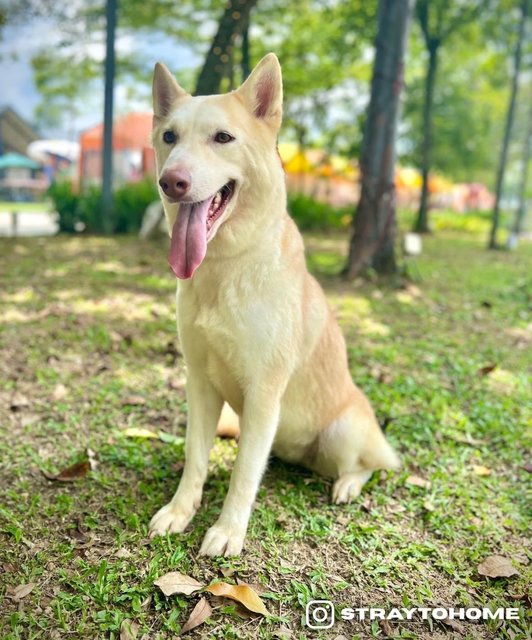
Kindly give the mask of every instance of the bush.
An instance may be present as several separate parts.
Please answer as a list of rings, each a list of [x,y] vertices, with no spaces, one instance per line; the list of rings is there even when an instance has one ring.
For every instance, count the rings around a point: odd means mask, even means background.
[[[288,194],[288,209],[291,216],[298,226],[300,230],[318,230],[325,231],[333,229],[344,229],[348,227],[352,218],[353,211],[352,207],[335,208],[328,204],[316,200],[304,194],[293,194]]]
[[[101,214],[101,188],[94,186],[89,187],[80,194],[76,194],[69,182],[53,182],[48,192],[59,215],[59,227],[61,232],[75,232],[75,223],[84,223],[86,232],[99,233],[103,232],[103,222]],[[112,233],[138,233],[145,210],[150,203],[158,199],[158,193],[151,181],[146,180],[136,183],[125,184],[113,193],[113,210]]]
[[[79,220],[77,212],[79,201],[79,196],[73,192],[71,184],[65,181],[59,182],[52,183],[48,190],[48,194],[54,204],[55,209],[59,216],[59,230],[62,232],[75,232],[75,223]]]

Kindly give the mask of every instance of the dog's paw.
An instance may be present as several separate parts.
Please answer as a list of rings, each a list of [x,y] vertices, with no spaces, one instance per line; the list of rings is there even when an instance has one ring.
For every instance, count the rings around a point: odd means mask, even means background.
[[[183,531],[188,525],[194,514],[193,512],[188,512],[169,502],[159,510],[153,517],[150,522],[150,537],[161,535],[168,533],[178,533]]]
[[[349,503],[360,495],[362,487],[362,484],[358,474],[345,474],[336,480],[333,486],[332,493],[332,502],[335,504],[340,504]]]
[[[230,526],[219,524],[214,524],[207,532],[204,538],[200,551],[200,555],[213,556],[230,556],[239,555],[243,547],[246,532],[234,526]]]

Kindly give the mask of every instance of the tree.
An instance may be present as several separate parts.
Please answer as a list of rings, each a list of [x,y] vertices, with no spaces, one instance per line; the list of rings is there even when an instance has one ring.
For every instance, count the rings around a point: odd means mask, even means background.
[[[396,134],[400,95],[403,84],[404,58],[410,14],[410,0],[380,0],[378,14],[378,30],[370,100],[369,104],[360,165],[362,180],[360,200],[355,214],[346,274],[351,279],[369,266],[379,273],[392,273],[396,271],[396,263],[394,249],[396,224],[395,213],[395,190],[394,179]]]
[[[237,37],[245,35],[244,42],[242,67],[246,65],[249,71],[249,52],[248,33],[251,9],[256,5],[257,0],[229,0],[220,19],[217,32],[214,37],[197,80],[195,95],[206,95],[219,93],[222,79],[232,74],[233,62],[234,44]]]
[[[513,229],[513,233],[516,238],[520,235],[523,221],[526,215],[527,205],[527,179],[529,170],[532,142],[532,102],[530,100],[527,119],[528,120],[526,133],[522,141],[523,146],[522,149],[521,172],[519,190],[519,202],[515,217]]]
[[[429,175],[432,163],[433,137],[433,107],[439,55],[442,45],[458,30],[478,17],[483,9],[487,6],[489,0],[480,0],[465,2],[458,0],[417,0],[415,13],[421,29],[428,56],[426,69],[422,127],[423,137],[421,156],[421,163],[422,185],[418,215],[413,230],[424,234],[429,231],[428,217],[429,201]]]
[[[502,143],[496,181],[496,191],[494,208],[488,246],[489,249],[498,249],[497,235],[500,219],[500,206],[507,162],[509,145],[514,119],[521,66],[523,47],[531,0],[522,0],[520,8],[521,17],[519,25],[519,31],[516,43],[514,57],[514,65],[511,89],[506,120],[505,129]]]

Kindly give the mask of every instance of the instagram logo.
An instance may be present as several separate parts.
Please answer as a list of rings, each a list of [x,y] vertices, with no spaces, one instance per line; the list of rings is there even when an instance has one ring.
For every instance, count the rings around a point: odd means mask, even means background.
[[[333,627],[335,620],[335,613],[333,603],[327,600],[310,600],[306,606],[305,617],[306,625],[311,629],[327,629]]]

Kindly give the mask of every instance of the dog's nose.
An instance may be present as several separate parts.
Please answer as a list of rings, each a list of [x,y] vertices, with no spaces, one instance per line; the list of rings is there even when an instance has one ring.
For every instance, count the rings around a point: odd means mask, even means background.
[[[191,176],[188,170],[181,167],[164,170],[159,180],[159,184],[166,196],[173,199],[180,200],[187,194],[191,187]]]

